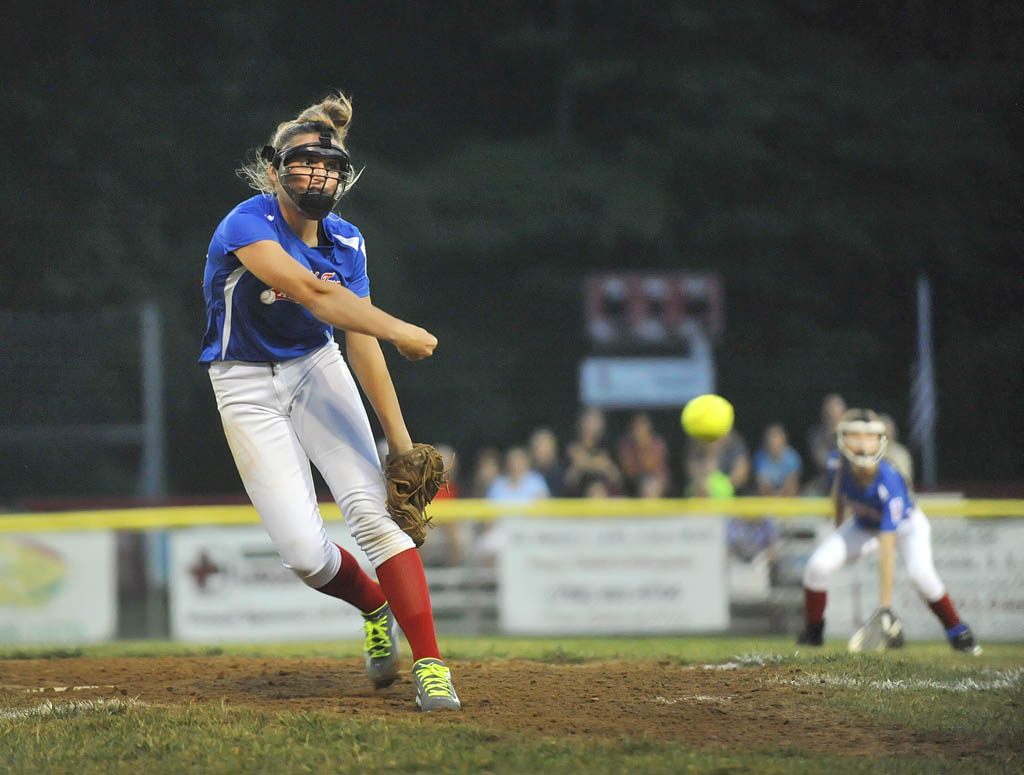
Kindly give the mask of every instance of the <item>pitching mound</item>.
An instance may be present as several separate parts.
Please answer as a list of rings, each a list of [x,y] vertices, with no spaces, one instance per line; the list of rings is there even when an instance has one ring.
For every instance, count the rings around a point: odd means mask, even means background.
[[[676,664],[617,661],[576,664],[547,664],[520,660],[449,662],[464,709],[462,713],[417,714],[426,724],[469,724],[493,730],[496,737],[518,734],[604,738],[650,736],[692,746],[755,750],[787,748],[853,756],[899,754],[972,758],[993,752],[969,740],[915,735],[827,705],[829,686],[801,685],[799,668],[681,666]],[[385,690],[375,691],[367,683],[360,659],[274,659],[222,657],[83,658],[0,661],[0,708],[15,710],[47,701],[132,697],[155,706],[180,706],[189,703],[218,703],[264,711],[314,711],[375,717],[407,717],[417,713],[409,674]]]

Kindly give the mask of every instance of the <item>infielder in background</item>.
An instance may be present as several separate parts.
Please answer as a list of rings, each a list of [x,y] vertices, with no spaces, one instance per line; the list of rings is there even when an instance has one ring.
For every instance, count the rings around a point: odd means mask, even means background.
[[[398,676],[396,619],[411,646],[417,705],[424,711],[462,707],[438,650],[429,593],[421,560],[413,542],[388,515],[384,477],[371,429],[353,373],[378,416],[391,454],[413,448],[379,341],[390,341],[409,361],[430,357],[438,341],[426,330],[391,316],[370,302],[364,242],[358,229],[330,211],[356,179],[344,142],[353,112],[350,101],[340,93],[302,111],[295,119],[280,123],[258,158],[238,171],[261,193],[239,204],[221,221],[210,243],[204,277],[207,323],[200,362],[207,365],[229,447],[246,490],[283,561],[309,587],[357,606],[366,620],[366,670],[375,687],[389,686]],[[317,503],[310,462],[322,473],[355,539],[376,570],[379,585],[362,571],[356,559],[328,539]],[[334,326],[345,331],[345,359],[334,340]]]
[[[923,512],[913,502],[904,479],[896,467],[884,458],[887,442],[884,424],[872,410],[851,409],[844,414],[837,427],[837,448],[827,459],[827,479],[834,501],[837,530],[816,549],[809,559],[803,578],[806,627],[797,640],[801,644],[819,646],[823,644],[824,614],[829,578],[843,566],[877,550],[879,554],[880,611],[892,622],[895,618],[889,611],[893,586],[895,548],[899,547],[911,583],[942,623],[948,640],[954,649],[971,653],[980,653],[971,630],[960,619],[933,564],[930,524]],[[897,624],[891,633],[891,646],[902,645],[902,635]],[[853,519],[843,520],[849,509]]]

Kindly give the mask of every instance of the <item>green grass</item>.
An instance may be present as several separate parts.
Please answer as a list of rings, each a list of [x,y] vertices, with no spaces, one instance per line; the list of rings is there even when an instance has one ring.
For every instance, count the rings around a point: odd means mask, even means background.
[[[767,751],[695,747],[647,737],[624,737],[619,739],[563,738],[483,728],[462,717],[375,717],[324,712],[268,712],[217,704],[153,707],[126,698],[99,704],[63,699],[35,706],[30,713],[6,718],[0,705],[0,771],[7,773],[247,773],[575,773],[822,773],[1020,773],[1024,764],[1018,741],[1024,740],[1024,644],[988,644],[979,659],[956,654],[940,643],[912,643],[904,651],[878,655],[849,655],[838,641],[817,652],[797,651],[789,638],[579,638],[533,639],[489,637],[443,639],[442,648],[451,659],[482,660],[524,659],[560,665],[607,659],[654,660],[678,665],[732,662],[770,667],[773,682],[811,687],[810,702],[819,703],[821,714],[839,718],[869,718],[907,734],[979,741],[992,746],[993,754],[983,760],[917,755],[862,758],[817,754],[781,746]],[[222,646],[211,648],[140,642],[63,649],[24,649],[0,651],[9,675],[16,675],[18,658],[236,655],[269,657],[360,656],[359,643]]]
[[[586,742],[540,738],[531,740],[503,738],[471,726],[454,725],[426,730],[416,721],[347,720],[314,713],[267,715],[219,707],[187,708],[170,712],[126,706],[94,712],[20,721],[21,733],[14,751],[8,749],[9,734],[4,734],[3,757],[8,773],[72,772],[225,773],[435,773],[615,773],[815,773],[964,773],[963,765],[954,761],[921,761],[911,757],[860,760],[830,756],[807,756],[786,752],[765,753],[691,750],[648,739]],[[999,762],[970,768],[970,772],[1004,772]]]
[[[322,713],[263,714],[217,706],[193,707],[167,711],[122,704],[95,711],[82,711],[4,722],[0,758],[8,773],[72,772],[225,773],[370,772],[507,773],[678,773],[691,772],[740,773],[916,773],[1013,772],[1001,762],[974,763],[966,770],[961,762],[903,757],[861,759],[794,752],[744,752],[690,750],[661,741],[632,738],[608,741],[508,738],[466,724],[427,728],[414,717],[407,721],[353,720]]]
[[[665,637],[564,637],[530,638],[484,636],[480,637],[446,637],[439,639],[442,650],[447,658],[480,660],[517,658],[554,663],[572,663],[606,659],[670,660],[682,664],[723,662],[738,657],[771,658],[775,661],[805,662],[809,659],[837,658],[844,662],[855,658],[845,653],[842,640],[829,641],[822,650],[797,649],[791,637],[729,637],[697,636]],[[91,657],[209,656],[228,655],[283,658],[296,657],[331,657],[348,658],[362,656],[362,642],[354,639],[345,641],[292,643],[196,645],[154,641],[122,641],[106,644],[56,648],[50,647],[0,648],[0,659],[21,659]],[[886,654],[886,663],[902,662],[904,657],[923,660],[933,665],[1003,667],[1024,666],[1024,643],[985,642],[983,657],[971,659],[952,651],[944,642],[911,642],[903,651]]]

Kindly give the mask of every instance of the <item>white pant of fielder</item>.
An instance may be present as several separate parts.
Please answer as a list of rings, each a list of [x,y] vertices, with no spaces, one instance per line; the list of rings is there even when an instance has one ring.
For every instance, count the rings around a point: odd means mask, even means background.
[[[335,342],[309,354],[276,364],[231,361],[211,363],[209,372],[226,436],[242,482],[285,566],[312,588],[322,587],[338,573],[341,560],[337,547],[328,539],[317,502],[310,463],[316,466],[329,487],[354,538],[375,568],[415,544],[387,514],[385,483],[370,425],[358,388]]]
[[[829,578],[841,568],[877,551],[879,531],[862,528],[852,519],[848,519],[814,551],[808,561],[803,578],[803,585],[813,591],[827,591]],[[927,518],[919,508],[914,508],[908,517],[899,524],[896,531],[896,548],[903,560],[910,580],[920,596],[930,603],[938,601],[945,593],[945,588],[934,566],[931,543],[931,527]]]

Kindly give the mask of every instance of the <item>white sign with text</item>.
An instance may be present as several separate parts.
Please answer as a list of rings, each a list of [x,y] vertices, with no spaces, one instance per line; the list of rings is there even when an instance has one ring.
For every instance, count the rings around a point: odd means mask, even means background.
[[[293,572],[284,566],[264,529],[256,526],[204,527],[174,531],[170,539],[170,621],[172,638],[195,642],[239,641],[254,642],[352,639],[363,636],[363,621],[359,611],[348,603],[322,594],[305,585]],[[343,524],[331,523],[331,539],[356,556],[367,573],[375,577],[372,569]]]
[[[530,519],[509,517],[497,522],[499,607],[502,630],[517,634],[563,634],[666,633],[725,630],[729,623],[724,519],[707,517],[594,519]]]
[[[581,404],[609,408],[661,407],[666,408],[679,408],[695,396],[714,391],[714,370],[710,358],[655,357],[588,357],[581,362],[579,369],[579,391]]]

